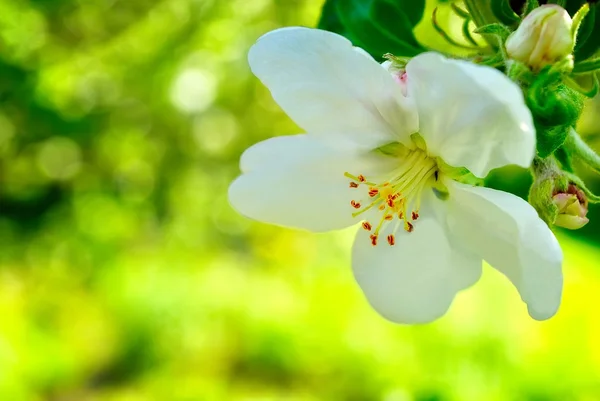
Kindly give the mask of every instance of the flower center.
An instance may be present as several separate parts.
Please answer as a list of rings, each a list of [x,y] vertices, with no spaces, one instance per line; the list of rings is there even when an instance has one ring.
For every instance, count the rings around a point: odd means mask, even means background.
[[[355,217],[373,209],[381,211],[380,219],[376,226],[367,220],[363,221],[362,226],[366,231],[373,231],[370,237],[373,246],[377,245],[379,234],[385,224],[395,222],[394,228],[386,238],[389,245],[395,245],[395,235],[401,224],[406,232],[412,232],[414,228],[414,221],[418,219],[422,193],[425,188],[430,186],[432,177],[437,180],[439,172],[437,162],[420,149],[415,149],[409,153],[398,168],[393,171],[389,179],[379,183],[370,180],[362,174],[356,176],[346,172],[345,176],[351,180],[350,187],[360,190],[364,188],[366,192],[363,197],[351,201],[351,206],[358,210],[351,214]]]

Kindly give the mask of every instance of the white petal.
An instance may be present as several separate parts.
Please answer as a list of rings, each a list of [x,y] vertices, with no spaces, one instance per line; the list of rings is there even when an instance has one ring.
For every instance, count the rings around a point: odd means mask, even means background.
[[[417,115],[413,104],[402,95],[400,87],[386,70],[365,52],[356,48],[345,38],[330,32],[307,28],[293,27],[276,30],[261,37],[250,50],[249,61],[252,71],[270,90],[275,100],[298,125],[308,132],[325,136],[333,140],[351,143],[360,147],[371,149],[393,141],[407,141],[410,135],[415,132],[418,126]]]
[[[480,66],[464,61],[447,59],[437,53],[424,53],[412,59],[407,65],[408,87],[408,95],[416,100],[419,114],[420,132],[426,142],[431,153],[442,158],[447,163],[456,167],[466,167],[477,177],[485,177],[491,169],[510,164],[528,167],[531,163],[535,153],[535,130],[530,112],[526,105],[520,88],[500,72],[490,67]]]
[[[491,265],[506,275],[519,291],[522,299],[528,306],[529,314],[538,321],[549,318],[555,314],[560,304],[562,288],[562,251],[554,235],[548,227],[538,216],[536,211],[527,202],[512,194],[487,188],[469,186],[464,184],[454,183],[451,187],[448,215],[448,224],[452,233],[463,240],[472,250],[480,255]]]
[[[314,135],[300,134],[296,135],[273,137],[257,143],[246,149],[240,158],[240,170],[244,173],[274,165],[279,166],[290,164],[308,163],[325,159],[330,158],[339,153],[326,142],[321,141]],[[357,155],[354,151],[351,155]]]
[[[388,231],[382,233],[377,246],[372,246],[369,237],[370,232],[361,229],[357,235],[353,248],[352,264],[355,277],[373,308],[386,318],[392,321],[405,324],[430,322],[442,316],[448,309],[457,292],[471,285],[479,279],[481,272],[481,259],[464,250],[452,247],[446,236],[444,228],[433,218],[423,218],[415,222],[414,232],[408,233],[401,229],[397,232],[396,245],[390,246],[386,241]]]
[[[229,189],[229,200],[233,207],[243,215],[260,221],[289,227],[302,228],[314,231],[325,231],[347,227],[357,222],[352,213],[356,211],[350,204],[351,200],[356,199],[367,192],[349,187],[350,180],[344,176],[345,171],[356,175],[377,176],[392,171],[397,161],[391,157],[369,154],[359,155],[341,152],[315,139],[309,135],[296,135],[271,138],[248,149],[241,158],[241,166],[244,173],[233,182]]]

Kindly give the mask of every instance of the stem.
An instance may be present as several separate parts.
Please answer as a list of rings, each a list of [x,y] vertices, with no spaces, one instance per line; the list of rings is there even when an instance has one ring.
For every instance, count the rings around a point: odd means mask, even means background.
[[[600,157],[579,135],[575,130],[576,129],[571,128],[564,145],[572,152],[572,154],[579,158],[584,162],[591,168],[595,170],[596,172],[600,172]]]
[[[531,172],[534,178],[544,176],[551,176],[555,175],[557,171],[561,171],[559,170],[557,163],[553,156],[542,158],[536,155],[532,163],[531,168]]]
[[[490,24],[499,22],[492,11],[491,0],[464,0],[464,3],[472,19],[477,27],[479,27]],[[494,48],[497,48],[497,43],[495,39],[489,38],[485,35],[483,35],[485,40]]]

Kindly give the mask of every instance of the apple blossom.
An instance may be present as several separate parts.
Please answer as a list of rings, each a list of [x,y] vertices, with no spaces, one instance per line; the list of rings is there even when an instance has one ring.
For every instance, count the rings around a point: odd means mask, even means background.
[[[297,27],[276,30],[261,37],[249,52],[250,69],[269,88],[276,102],[307,133],[272,138],[250,147],[240,158],[241,175],[230,185],[229,198],[234,208],[245,216],[269,223],[319,232],[338,229],[361,223],[352,251],[352,270],[369,303],[383,316],[398,323],[425,323],[445,314],[457,292],[475,283],[480,277],[483,259],[508,277],[516,287],[534,319],[546,319],[554,315],[560,303],[562,287],[562,252],[554,235],[529,204],[513,194],[473,185],[472,177],[484,178],[491,169],[511,164],[528,168],[535,154],[535,129],[520,88],[497,70],[429,52],[413,57],[399,76],[336,33]]]

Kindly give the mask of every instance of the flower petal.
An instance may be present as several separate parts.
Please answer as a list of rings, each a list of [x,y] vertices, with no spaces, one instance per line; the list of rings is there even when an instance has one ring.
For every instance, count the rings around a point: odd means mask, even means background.
[[[562,251],[554,235],[548,227],[538,216],[536,211],[527,202],[512,194],[488,188],[474,187],[456,182],[450,186],[450,195],[448,215],[449,230],[457,237],[462,238],[465,244],[495,268],[505,274],[517,288],[523,301],[528,305],[529,315],[538,320],[548,319],[555,314],[560,304],[562,288]]]
[[[378,246],[372,246],[369,237],[370,232],[361,229],[356,237],[353,248],[352,264],[355,277],[373,308],[386,318],[394,322],[407,324],[431,322],[445,314],[458,291],[471,285],[479,279],[481,272],[481,259],[462,249],[451,246],[444,229],[434,218],[422,218],[417,221],[413,232],[408,233],[401,229],[397,233],[396,243],[393,247],[386,243],[386,238],[390,231],[382,232]]]
[[[359,221],[351,216],[356,211],[349,203],[363,193],[357,189],[348,187],[350,180],[344,176],[345,172],[375,176],[391,171],[397,161],[392,158],[377,154],[355,154],[342,152],[315,139],[310,135],[297,135],[272,138],[251,147],[242,155],[241,166],[244,173],[233,182],[229,189],[229,199],[233,207],[243,215],[261,221],[283,226],[307,229],[313,231],[325,231],[347,227]]]
[[[250,50],[249,61],[252,71],[270,90],[275,100],[298,125],[308,132],[325,136],[337,142],[349,142],[360,147],[371,149],[395,141],[408,142],[409,137],[418,127],[417,115],[413,104],[402,95],[401,89],[388,72],[365,52],[353,46],[346,38],[333,33],[315,29],[293,27],[276,30],[261,37]]]
[[[531,164],[535,153],[535,131],[530,111],[525,104],[521,89],[500,72],[490,67],[480,66],[464,61],[448,59],[436,53],[424,53],[412,59],[407,65],[408,85],[408,95],[416,100],[419,114],[420,132],[427,143],[428,149],[433,155],[441,157],[446,163],[456,167],[466,167],[477,177],[485,177],[491,169],[511,164],[527,167]]]

